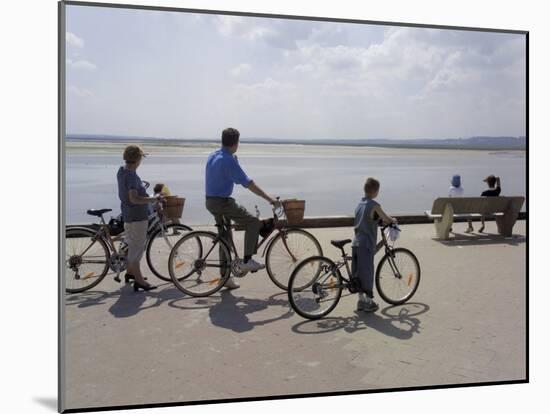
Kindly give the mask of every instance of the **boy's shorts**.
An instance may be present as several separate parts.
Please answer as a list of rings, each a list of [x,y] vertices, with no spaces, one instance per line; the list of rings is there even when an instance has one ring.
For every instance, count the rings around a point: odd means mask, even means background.
[[[375,252],[367,247],[361,246],[352,247],[352,274],[359,279],[362,289],[368,297],[373,298],[374,272],[374,258]]]

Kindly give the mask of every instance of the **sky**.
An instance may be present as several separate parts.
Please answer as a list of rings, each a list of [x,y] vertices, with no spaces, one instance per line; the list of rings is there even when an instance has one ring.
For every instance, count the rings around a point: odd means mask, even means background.
[[[242,138],[320,139],[386,139],[455,138],[477,136],[526,136],[526,52],[525,35],[361,24],[121,9],[68,5],[66,17],[66,129],[68,134],[97,134],[188,139],[218,138],[225,127],[239,128]]]

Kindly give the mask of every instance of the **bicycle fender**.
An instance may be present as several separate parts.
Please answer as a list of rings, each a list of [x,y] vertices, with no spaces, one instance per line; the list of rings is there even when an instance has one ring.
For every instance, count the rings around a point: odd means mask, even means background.
[[[280,233],[276,236],[271,238],[267,243],[262,252],[262,257],[265,257],[265,255],[268,249],[277,237],[279,237],[279,234],[282,234]]]

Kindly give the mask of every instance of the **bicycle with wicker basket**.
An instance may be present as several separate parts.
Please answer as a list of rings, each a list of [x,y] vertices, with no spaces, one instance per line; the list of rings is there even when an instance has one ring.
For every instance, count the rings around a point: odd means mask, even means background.
[[[195,231],[188,233],[175,244],[170,254],[168,267],[171,278],[176,287],[185,294],[198,297],[211,295],[221,289],[230,276],[243,277],[249,272],[240,269],[239,265],[241,261],[233,240],[232,230],[235,226],[226,219],[218,226],[225,226],[229,236],[226,240],[217,233],[209,231]],[[264,226],[260,234],[261,238],[256,248],[264,247],[262,254],[265,258],[266,270],[272,282],[282,290],[286,290],[290,275],[298,263],[311,256],[322,255],[322,248],[315,236],[297,226],[302,222],[305,208],[305,200],[282,200],[282,207],[273,208],[273,217],[264,221]],[[257,215],[259,218],[259,212],[256,206]]]
[[[65,290],[69,293],[79,293],[98,285],[110,271],[114,273],[114,281],[121,282],[120,273],[126,270],[127,264],[126,258],[128,247],[124,239],[124,226],[120,216],[112,219],[107,223],[103,216],[113,209],[89,209],[86,214],[100,218],[100,223],[94,223],[88,227],[71,226],[66,229],[65,250]],[[171,281],[166,264],[171,249],[182,234],[192,231],[191,227],[180,223],[185,199],[175,196],[166,196],[154,212],[149,215],[145,253],[147,264],[154,275],[165,281]],[[150,185],[144,180],[145,188]],[[125,282],[129,281],[127,276]]]

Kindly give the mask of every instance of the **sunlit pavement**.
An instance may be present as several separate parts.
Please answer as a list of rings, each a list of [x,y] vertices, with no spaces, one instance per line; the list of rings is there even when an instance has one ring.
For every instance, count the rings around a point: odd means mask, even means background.
[[[526,337],[526,257],[525,220],[516,224],[513,237],[505,239],[497,235],[495,222],[487,222],[485,235],[463,233],[467,223],[454,224],[456,239],[444,242],[436,240],[433,225],[405,225],[396,246],[408,247],[418,256],[422,270],[420,286],[410,303],[393,308],[377,298],[380,308],[375,314],[356,313],[356,296],[346,293],[330,317],[317,321],[308,321],[291,311],[286,293],[276,287],[263,270],[240,279],[241,288],[232,291],[222,290],[207,298],[193,298],[184,295],[169,283],[163,282],[146,270],[150,282],[160,285],[158,289],[147,293],[135,293],[130,285],[118,284],[109,275],[92,291],[66,295],[66,372],[67,408],[204,400],[447,384],[525,379]],[[330,245],[329,240],[353,236],[350,228],[311,230],[319,239],[326,255],[338,259],[339,251]],[[237,246],[242,250],[242,233],[236,233]],[[148,269],[144,259],[141,267]]]

